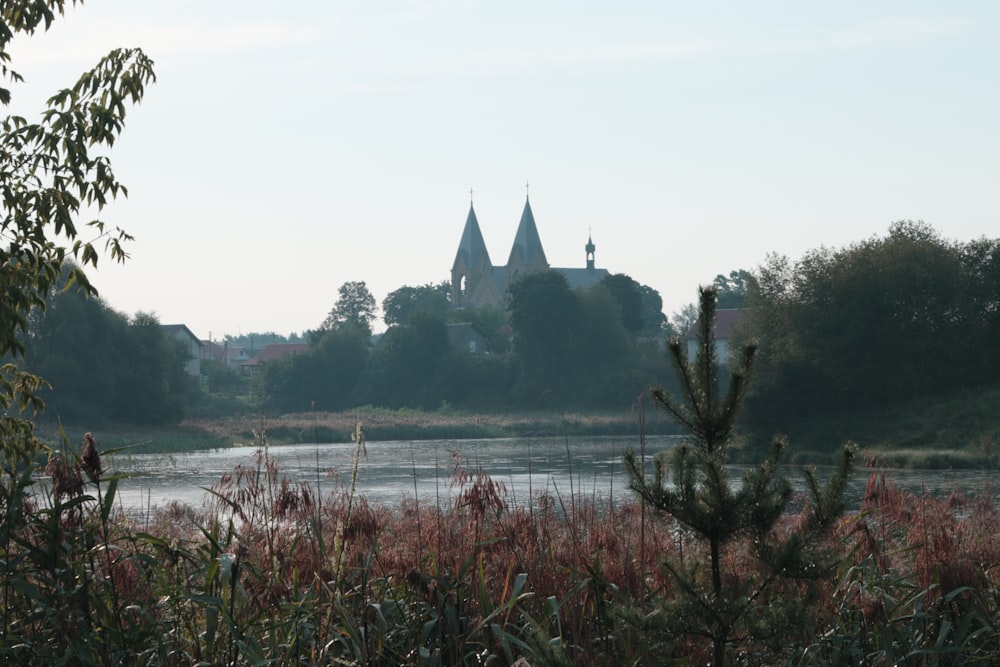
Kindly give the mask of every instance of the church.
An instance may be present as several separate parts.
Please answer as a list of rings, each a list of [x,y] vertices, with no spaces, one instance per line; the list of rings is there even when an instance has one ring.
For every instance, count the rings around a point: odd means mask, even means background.
[[[509,286],[525,275],[538,271],[553,270],[563,274],[572,289],[587,289],[609,274],[608,270],[595,268],[595,246],[590,236],[585,247],[585,266],[576,268],[549,267],[540,239],[528,197],[526,201],[509,256],[505,265],[492,265],[474,209],[470,202],[470,208],[451,273],[451,302],[453,308],[476,307],[488,305],[504,308],[507,302],[506,291]]]

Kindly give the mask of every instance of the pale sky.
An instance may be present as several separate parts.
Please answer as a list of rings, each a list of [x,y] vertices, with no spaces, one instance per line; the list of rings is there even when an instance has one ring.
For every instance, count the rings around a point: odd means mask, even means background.
[[[130,260],[119,268],[105,258],[92,279],[109,305],[128,314],[152,310],[163,323],[185,323],[201,338],[258,331],[299,332],[320,325],[345,281],[364,280],[379,302],[396,287],[448,280],[473,191],[475,207],[493,263],[505,263],[523,207],[526,181],[545,254],[553,266],[583,267],[588,231],[594,236],[597,266],[629,275],[661,292],[666,315],[695,300],[697,286],[738,268],[753,269],[772,251],[795,258],[817,245],[840,246],[885,232],[896,219],[923,219],[949,239],[1000,235],[1000,2],[626,2],[423,1],[89,0],[43,35],[13,44],[13,65],[25,78],[9,111],[35,118],[45,97],[71,83],[111,48],[140,46],[155,60],[158,78],[141,106],[129,111],[125,133],[111,154],[115,172],[131,191],[102,217],[134,234]]]

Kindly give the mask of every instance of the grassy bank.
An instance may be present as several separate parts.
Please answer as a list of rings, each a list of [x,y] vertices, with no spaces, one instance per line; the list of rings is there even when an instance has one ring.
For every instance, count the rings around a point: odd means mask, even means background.
[[[70,442],[78,443],[85,432],[95,432],[105,448],[136,446],[138,451],[171,453],[251,444],[262,425],[272,445],[349,441],[358,421],[371,441],[515,437],[529,435],[578,436],[607,435],[639,437],[640,415],[627,409],[617,413],[513,413],[489,414],[442,410],[433,412],[365,407],[338,413],[315,412],[290,414],[263,419],[253,416],[190,420],[176,426],[142,427],[118,424],[83,424],[63,425]],[[901,403],[888,409],[789,421],[787,431],[790,463],[830,463],[839,446],[848,440],[857,443],[864,458],[877,458],[884,467],[920,469],[993,468],[1000,466],[1000,391],[971,391]],[[660,412],[649,410],[644,416],[646,434],[676,434],[676,427]],[[42,423],[38,428],[45,442],[59,443],[58,425]],[[754,461],[760,458],[761,450],[734,450],[734,461]]]
[[[551,413],[487,414],[450,411],[427,412],[415,410],[393,410],[365,407],[350,411],[337,413],[318,412],[289,414],[271,418],[249,417],[232,417],[208,420],[189,420],[178,426],[140,427],[117,424],[85,425],[62,425],[70,442],[77,443],[85,432],[92,432],[99,437],[104,448],[135,446],[138,451],[170,453],[253,444],[260,429],[266,430],[269,443],[276,445],[305,443],[349,442],[359,421],[369,441],[485,438],[514,437],[529,435],[576,436],[609,435],[639,435],[640,421],[637,414],[629,412],[617,414]],[[661,415],[651,415],[644,420],[647,434],[674,433],[674,426]],[[40,424],[37,430],[48,444],[59,443],[58,424]]]
[[[42,441],[58,450],[63,433],[70,444],[77,445],[85,433],[91,432],[100,440],[102,449],[133,448],[137,451],[155,453],[172,453],[219,448],[232,446],[232,441],[197,424],[183,423],[178,425],[144,426],[115,423],[87,424],[62,424],[46,422],[36,423],[36,433]]]
[[[1000,389],[970,390],[900,402],[883,409],[799,418],[789,414],[784,432],[789,442],[789,461],[796,463],[827,463],[842,443],[849,441],[857,444],[864,458],[876,458],[882,466],[897,468],[930,469],[968,468],[989,469],[1000,467]],[[759,455],[761,451],[750,451],[750,460]],[[765,439],[760,433],[758,445]]]
[[[230,419],[192,422],[191,425],[237,444],[252,442],[256,431],[265,428],[270,443],[285,444],[323,442],[349,442],[357,424],[361,423],[369,441],[516,437],[528,435],[578,436],[589,435],[639,435],[639,420],[636,414],[625,412],[618,414],[550,413],[489,414],[448,411],[429,412],[414,410],[390,410],[368,407],[337,413],[318,412],[289,414],[267,419]],[[661,417],[647,423],[646,432],[664,433],[672,432],[673,426]]]

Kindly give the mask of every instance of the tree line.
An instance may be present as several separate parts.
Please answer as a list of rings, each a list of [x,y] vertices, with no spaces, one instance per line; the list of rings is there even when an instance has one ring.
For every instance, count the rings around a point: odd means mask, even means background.
[[[746,402],[746,427],[764,436],[793,418],[831,417],[880,409],[909,400],[996,385],[1000,367],[1000,349],[996,344],[1000,330],[1000,240],[983,238],[962,242],[944,239],[934,228],[924,222],[903,221],[892,224],[886,233],[838,249],[822,247],[810,251],[797,261],[774,254],[754,273],[748,289],[749,310],[742,337],[760,341],[755,385]]]
[[[622,274],[608,276],[589,290],[573,290],[559,272],[547,271],[526,276],[510,287],[508,308],[451,309],[447,283],[400,287],[388,295],[381,306],[388,330],[372,344],[371,325],[377,315],[376,302],[362,280],[342,284],[338,300],[321,327],[309,334],[311,345],[307,352],[265,365],[261,389],[267,411],[341,410],[360,405],[433,409],[443,406],[478,409],[587,407],[602,408],[629,405],[665,366],[656,350],[667,326],[658,293]],[[453,342],[449,329],[460,325],[473,327],[486,343],[484,353],[472,353]]]
[[[46,402],[48,414],[63,420],[96,423],[112,421],[140,424],[176,423],[186,416],[199,397],[198,381],[185,370],[190,355],[184,345],[166,334],[155,314],[139,312],[129,317],[111,308],[101,299],[65,285],[65,274],[62,288],[54,288],[44,300],[45,309],[35,308],[28,317],[26,334],[23,339],[24,355],[23,367],[32,374],[42,377],[47,384],[38,394]]]

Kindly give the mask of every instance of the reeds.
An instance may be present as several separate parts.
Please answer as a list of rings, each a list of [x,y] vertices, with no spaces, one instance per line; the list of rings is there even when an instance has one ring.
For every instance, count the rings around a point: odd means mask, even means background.
[[[4,473],[1,571],[5,611],[0,659],[17,664],[61,664],[69,654],[75,664],[237,664],[482,665],[606,665],[699,662],[706,656],[700,638],[676,633],[670,623],[656,623],[656,600],[673,595],[672,582],[657,560],[683,543],[677,526],[646,511],[638,502],[612,503],[594,495],[536,494],[529,504],[515,498],[485,470],[457,456],[452,459],[453,492],[444,506],[411,498],[392,506],[369,504],[345,478],[312,485],[289,483],[270,456],[262,427],[254,463],[225,477],[213,488],[215,505],[200,510],[172,504],[148,518],[128,517],[114,506],[115,475],[74,447],[52,455],[50,493],[33,492],[34,478],[9,469]],[[841,522],[830,544],[844,553],[838,577],[819,587],[803,605],[808,617],[791,633],[746,645],[734,638],[733,654],[747,664],[955,664],[997,662],[1000,631],[1000,510],[989,492],[936,497],[900,492],[885,473],[873,468],[862,509]],[[803,595],[791,581],[774,595]],[[362,437],[351,474],[364,465]]]

